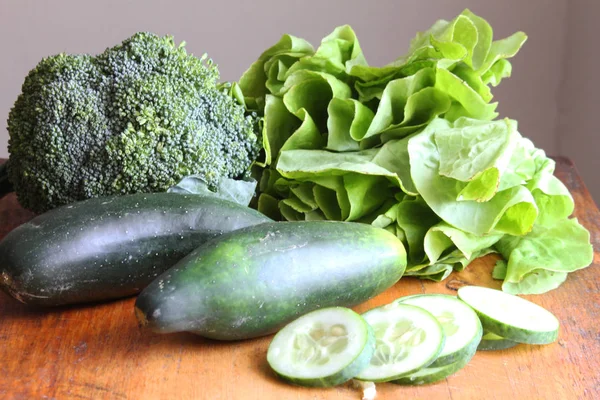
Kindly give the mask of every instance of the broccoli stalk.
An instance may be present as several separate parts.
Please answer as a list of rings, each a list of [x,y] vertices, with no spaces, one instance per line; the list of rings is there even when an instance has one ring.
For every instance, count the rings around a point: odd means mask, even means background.
[[[176,46],[171,36],[160,37],[150,33],[138,33],[116,46],[108,49],[98,56],[61,54],[43,59],[26,77],[20,94],[9,114],[8,122],[10,159],[7,164],[8,175],[22,206],[36,212],[42,212],[57,206],[88,198],[128,193],[164,191],[187,175],[200,175],[212,187],[216,187],[222,177],[241,178],[247,175],[260,147],[256,133],[257,116],[246,114],[244,107],[218,83],[218,67],[209,60],[188,54],[182,45]]]

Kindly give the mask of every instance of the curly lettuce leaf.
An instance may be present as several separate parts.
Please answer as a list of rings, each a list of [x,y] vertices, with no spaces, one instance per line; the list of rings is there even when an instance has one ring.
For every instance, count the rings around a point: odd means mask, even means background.
[[[265,96],[265,116],[263,120],[262,139],[263,146],[265,153],[265,160],[259,164],[263,167],[274,163],[282,147],[291,136],[300,126],[301,122],[298,117],[288,111],[282,99],[272,95]]]
[[[335,192],[335,197],[320,189],[314,197],[321,198],[327,210],[323,210],[326,216],[339,216],[331,219],[346,220],[350,221],[362,218],[369,214],[384,203],[389,197],[393,196],[392,186],[399,186],[398,178],[391,172],[372,162],[374,156],[377,152],[377,148],[369,151],[346,153],[336,153],[319,150],[289,150],[281,152],[277,167],[278,172],[288,180],[303,182],[311,182]],[[326,196],[337,201],[326,200]],[[336,185],[332,184],[334,178]]]
[[[521,235],[530,231],[537,216],[538,212],[533,196],[525,187],[517,186],[495,194],[488,202],[466,201],[457,201],[466,183],[440,175],[440,152],[435,142],[435,134],[452,128],[451,122],[441,119],[436,119],[421,132],[410,139],[408,145],[412,179],[418,192],[437,215],[449,224],[467,232],[477,235],[484,235],[493,231]]]
[[[387,142],[377,151],[372,160],[374,163],[395,174],[398,178],[400,186],[403,192],[409,195],[415,196],[419,195],[410,175],[410,162],[408,154],[408,144],[411,136],[398,140],[392,140]]]
[[[458,195],[457,200],[489,201],[497,191],[501,177],[508,165],[514,148],[520,136],[516,130],[516,122],[508,119],[486,123],[474,123],[470,120],[463,118],[455,122],[453,129],[440,130],[433,135],[440,155],[440,175],[468,183]]]
[[[373,111],[355,99],[347,99],[333,98],[329,103],[327,113],[328,111],[327,129],[328,127],[327,144],[326,149],[340,152],[349,151],[356,151],[360,150],[360,141],[365,135],[374,117]]]
[[[479,252],[485,249],[492,247],[503,235],[498,233],[494,233],[486,235],[475,235],[456,228],[444,222],[440,222],[429,229],[424,238],[424,246],[425,252],[430,262],[434,263],[439,261],[443,253],[447,252],[448,249],[456,248],[464,258],[470,259]]]
[[[572,197],[565,185],[556,177],[553,174],[555,167],[555,162],[545,156],[544,150],[536,149],[532,149],[531,154],[536,167],[536,170],[532,178],[528,181],[526,185],[533,195],[540,212],[536,224],[547,226],[551,226],[556,222],[563,220],[570,216],[574,210],[574,202]]]
[[[327,132],[327,111],[329,103],[333,98],[345,99],[351,97],[351,89],[343,82],[329,74],[312,71],[301,70],[291,75],[284,85],[284,90],[283,101],[288,111],[302,119],[306,118],[305,113],[307,113],[322,133]],[[303,109],[302,116],[297,114]]]
[[[287,35],[267,51],[245,73],[235,94],[248,108],[264,114],[263,135],[264,159],[254,165],[259,180],[257,208],[273,218],[289,220],[342,220],[373,224],[396,235],[407,248],[409,263],[406,274],[441,281],[454,270],[461,270],[477,257],[499,250],[506,259],[506,264],[499,263],[494,276],[504,279],[504,291],[533,294],[554,288],[563,281],[567,273],[589,263],[589,237],[566,222],[573,211],[573,199],[564,185],[553,174],[555,163],[518,132],[516,121],[498,119],[491,89],[512,73],[510,61],[528,37],[520,32],[501,40],[494,40],[491,25],[467,9],[451,21],[440,20],[412,40],[408,52],[384,67],[368,66],[356,35],[349,26],[340,26],[322,40],[316,51],[304,40]],[[562,269],[555,266],[545,267],[546,258],[556,258],[552,246],[559,248],[563,258],[578,252]]]
[[[238,83],[243,92],[246,99],[246,103],[250,109],[261,110],[264,106],[264,97],[269,93],[269,89],[266,85],[269,75],[273,76],[274,72],[270,70],[279,66],[277,62],[281,57],[291,59],[287,64],[300,58],[314,53],[314,49],[310,43],[303,39],[290,35],[284,34],[276,44],[263,52],[257,60],[243,74]]]
[[[541,294],[557,288],[559,286],[567,279],[568,273],[566,272],[560,272],[543,269],[539,269],[531,272],[524,276],[523,279],[518,282],[513,282],[505,280],[502,285],[502,290],[508,293],[515,294]]]
[[[349,25],[338,26],[331,34],[322,39],[321,44],[313,55],[301,58],[294,65],[290,67],[287,73],[291,74],[299,70],[308,70],[325,72],[343,80],[348,79],[348,72],[355,66],[359,66],[368,65],[355,33]]]
[[[578,269],[586,267],[593,261],[593,249],[590,243],[590,233],[574,219],[562,219],[550,226],[536,225],[531,232],[524,236],[518,236],[506,235],[500,239],[496,245],[497,250],[508,260],[505,282],[518,283],[522,281],[528,276],[540,270],[552,271],[562,273],[572,272]],[[543,280],[536,285],[543,285]]]
[[[361,140],[387,131],[413,125],[414,129],[404,130],[405,135],[413,132],[417,129],[448,109],[450,105],[449,99],[445,98],[443,94],[436,91],[432,88],[435,81],[435,71],[430,68],[421,70],[412,76],[392,81],[387,84],[383,93],[374,118],[369,128]],[[415,110],[419,110],[420,115],[416,115]]]
[[[407,246],[407,254],[411,264],[421,264],[426,258],[424,243],[424,239],[429,229],[439,222],[439,218],[427,205],[421,197],[416,197],[406,196],[398,205],[396,212],[396,224],[401,228],[405,235]]]
[[[439,282],[445,279],[452,273],[454,269],[452,264],[440,263],[429,265],[424,268],[416,270],[409,270],[407,269],[404,275],[409,276],[418,277],[422,279],[426,279],[434,281]]]

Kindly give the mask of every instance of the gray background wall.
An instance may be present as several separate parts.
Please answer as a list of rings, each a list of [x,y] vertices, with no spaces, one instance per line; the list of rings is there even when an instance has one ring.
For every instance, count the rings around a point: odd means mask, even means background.
[[[595,150],[600,142],[595,130],[595,93],[600,93],[600,85],[595,73],[599,58],[593,38],[599,35],[600,0],[371,0],[314,0],[292,1],[266,0],[243,1],[225,0],[214,1],[174,0],[169,1],[143,0],[0,0],[0,35],[3,39],[0,70],[0,157],[8,157],[5,121],[26,74],[44,56],[61,52],[80,53],[98,53],[138,31],[175,35],[176,42],[186,40],[188,51],[198,55],[206,52],[218,63],[223,80],[236,80],[264,49],[277,41],[284,32],[308,39],[315,45],[336,26],[347,23],[353,25],[370,65],[382,65],[404,53],[416,31],[427,29],[437,18],[451,19],[466,7],[487,19],[494,28],[497,39],[522,29],[530,38],[513,63],[513,77],[494,90],[501,115],[519,120],[519,131],[551,155],[565,155],[573,158],[597,203],[600,198],[600,178]]]

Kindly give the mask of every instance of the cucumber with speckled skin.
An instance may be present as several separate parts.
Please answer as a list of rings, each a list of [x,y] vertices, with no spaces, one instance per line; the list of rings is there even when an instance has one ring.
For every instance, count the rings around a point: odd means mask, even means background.
[[[326,221],[268,223],[243,229],[224,235],[201,246],[149,285],[138,297],[136,304],[136,314],[140,322],[156,332],[165,333],[181,331],[188,331],[210,338],[224,340],[246,339],[273,333],[291,321],[315,309],[336,306],[350,307],[368,300],[396,283],[404,273],[406,262],[406,251],[396,236],[384,230],[366,224]]]
[[[156,277],[203,243],[226,232],[272,220],[254,210],[235,203],[211,197],[170,193],[124,195],[90,199],[61,207],[38,216],[11,231],[0,243],[0,287],[25,304],[51,306],[107,300],[136,294]]]

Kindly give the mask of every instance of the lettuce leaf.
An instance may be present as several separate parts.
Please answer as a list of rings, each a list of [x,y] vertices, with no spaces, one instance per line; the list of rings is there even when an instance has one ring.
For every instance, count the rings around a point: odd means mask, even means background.
[[[263,115],[262,136],[264,151],[253,170],[258,181],[256,208],[272,218],[284,220],[340,220],[371,224],[394,233],[407,249],[408,261],[406,275],[438,281],[464,268],[475,258],[497,251],[504,257],[494,270],[494,277],[503,279],[503,290],[513,293],[540,293],[559,286],[569,273],[592,262],[588,231],[571,218],[575,203],[566,187],[553,175],[555,163],[518,132],[516,120],[498,119],[492,89],[513,73],[509,59],[517,53],[528,37],[521,31],[501,40],[494,40],[492,26],[467,9],[451,21],[439,20],[411,41],[408,52],[383,67],[368,65],[354,30],[345,24],[324,37],[316,50],[306,41],[287,34],[260,56],[243,75],[235,89],[235,97],[250,110]]]
[[[503,235],[498,233],[485,235],[475,235],[456,228],[444,222],[440,222],[429,229],[424,238],[424,248],[429,260],[434,263],[438,261],[443,253],[452,247],[456,247],[462,256],[469,259],[475,254],[483,250],[491,247],[498,242]]]
[[[517,236],[507,235],[501,238],[496,245],[497,250],[508,260],[505,282],[519,283],[531,275],[539,274],[539,270],[551,271],[561,273],[567,273],[586,267],[593,261],[593,249],[590,243],[590,235],[588,231],[574,219],[562,219],[549,226],[541,225],[536,225],[532,231],[524,236]]]
[[[418,192],[437,215],[449,224],[467,232],[477,235],[483,235],[495,231],[519,235],[524,234],[531,230],[538,213],[534,199],[530,191],[522,186],[517,186],[495,194],[489,201],[481,202],[470,200],[458,201],[461,193],[468,184],[440,174],[440,151],[435,142],[435,134],[453,128],[451,123],[443,119],[436,119],[421,132],[410,139],[408,145],[412,179]],[[485,125],[478,124],[480,128]]]
[[[246,99],[246,103],[250,109],[261,110],[264,106],[264,102],[261,101],[270,91],[266,84],[269,76],[280,76],[280,73],[275,73],[271,70],[280,66],[278,61],[282,58],[286,59],[288,64],[292,64],[304,56],[313,54],[314,50],[311,44],[305,40],[288,34],[282,36],[278,43],[263,52],[259,58],[243,74],[238,83]]]

